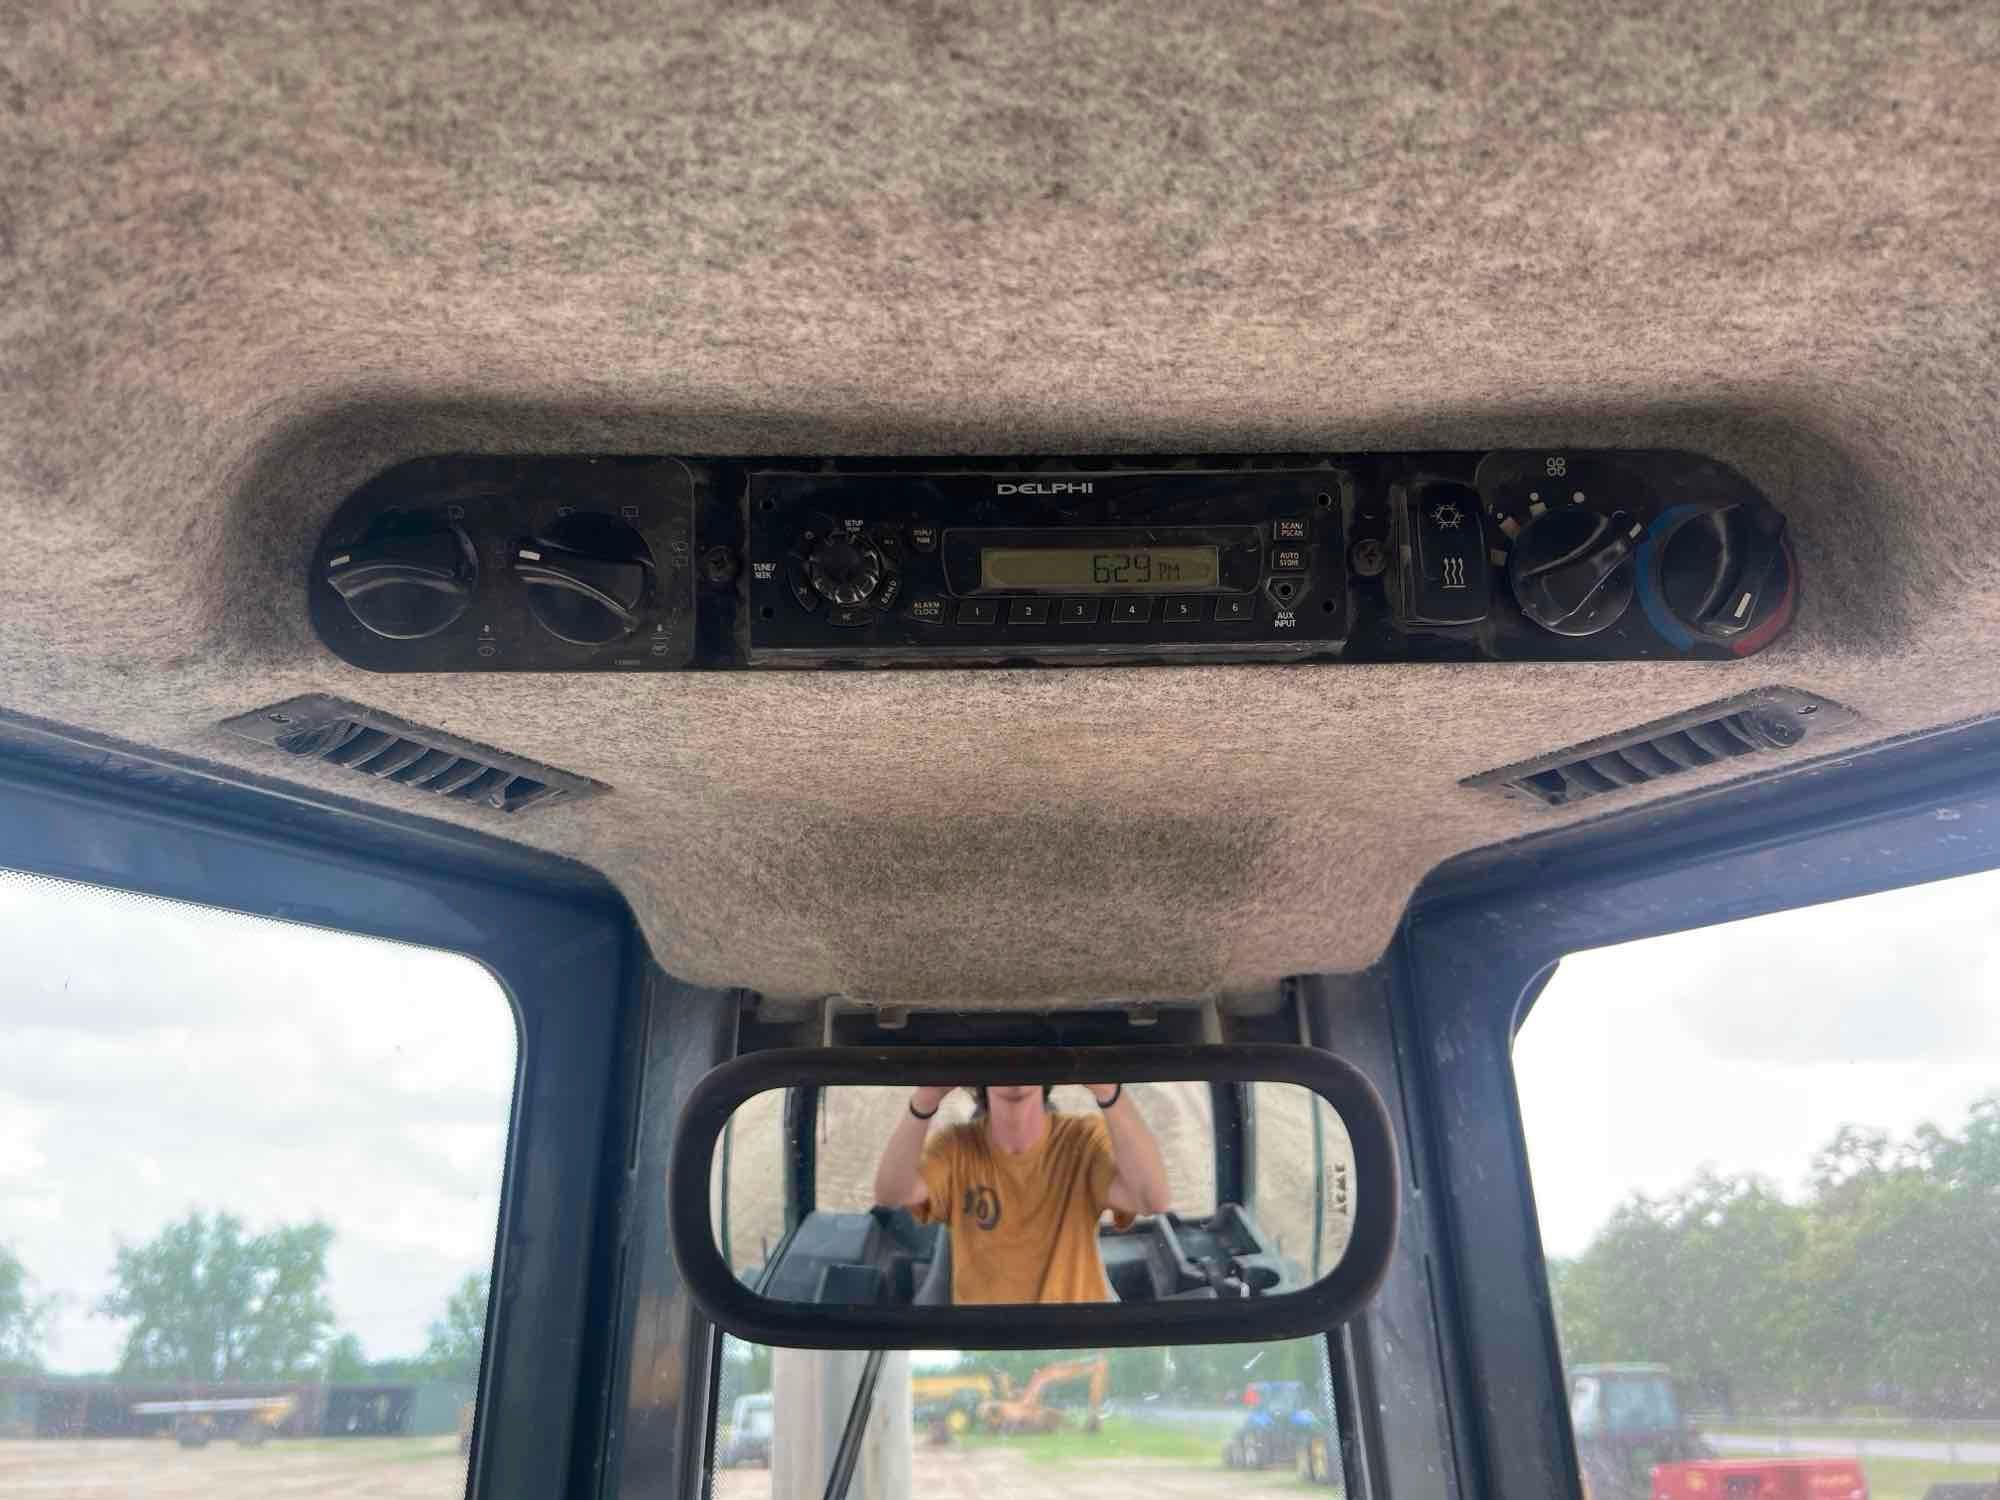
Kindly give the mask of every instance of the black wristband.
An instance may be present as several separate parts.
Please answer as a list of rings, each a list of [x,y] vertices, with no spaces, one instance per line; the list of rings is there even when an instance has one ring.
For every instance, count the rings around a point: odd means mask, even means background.
[[[1114,1085],[1114,1092],[1109,1100],[1097,1101],[1100,1111],[1107,1110],[1116,1105],[1122,1096],[1122,1083]]]
[[[915,1118],[924,1121],[933,1120],[941,1106],[941,1102],[927,1115],[916,1110],[913,1100],[908,1105],[910,1114]]]

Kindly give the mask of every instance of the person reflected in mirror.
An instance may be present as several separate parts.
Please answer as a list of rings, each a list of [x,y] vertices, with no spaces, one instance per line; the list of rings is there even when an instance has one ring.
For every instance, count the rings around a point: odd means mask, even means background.
[[[950,1232],[953,1303],[966,1304],[1102,1302],[1113,1299],[1098,1247],[1098,1223],[1107,1210],[1122,1229],[1140,1214],[1163,1212],[1170,1199],[1161,1147],[1121,1085],[1088,1085],[1098,1110],[1081,1116],[1050,1107],[1050,1085],[969,1086],[976,1107],[972,1120],[932,1132],[932,1122],[952,1088],[918,1087],[884,1149],[875,1178],[876,1203],[907,1208],[922,1222],[944,1224]]]

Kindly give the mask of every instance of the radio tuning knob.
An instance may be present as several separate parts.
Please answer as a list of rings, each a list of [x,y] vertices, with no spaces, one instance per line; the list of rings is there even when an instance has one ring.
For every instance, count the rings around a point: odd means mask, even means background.
[[[1509,561],[1509,578],[1519,607],[1530,620],[1557,635],[1583,638],[1611,627],[1623,614],[1635,593],[1633,555],[1644,529],[1627,518],[1580,508],[1548,511],[1531,522],[1516,539]]]
[[[883,578],[883,559],[873,542],[858,534],[837,534],[821,540],[807,559],[807,572],[814,589],[833,604],[845,606],[860,605],[872,596]]]

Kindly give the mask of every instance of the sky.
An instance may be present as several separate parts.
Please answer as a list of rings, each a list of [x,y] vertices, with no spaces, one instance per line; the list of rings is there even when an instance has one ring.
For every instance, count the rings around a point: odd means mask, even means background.
[[[1974,1099],[2000,1091],[2000,872],[1991,872],[1570,955],[1565,958],[1518,1033],[1514,1066],[1545,1248],[1553,1256],[1581,1252],[1612,1209],[1636,1190],[1658,1195],[1686,1181],[1700,1165],[1764,1175],[1793,1197],[1803,1188],[1812,1155],[1845,1123],[1877,1127],[1900,1137],[1925,1120],[1956,1132]]]
[[[496,979],[472,960],[419,948],[0,871],[0,951],[6,954],[0,1001],[0,1233],[44,1293],[60,1297],[45,1357],[50,1369],[75,1373],[116,1367],[124,1326],[92,1311],[107,1290],[117,1243],[140,1244],[192,1208],[230,1210],[251,1232],[320,1217],[335,1226],[327,1288],[341,1331],[357,1333],[370,1359],[416,1354],[460,1279],[490,1266],[517,1049],[514,1015]]]

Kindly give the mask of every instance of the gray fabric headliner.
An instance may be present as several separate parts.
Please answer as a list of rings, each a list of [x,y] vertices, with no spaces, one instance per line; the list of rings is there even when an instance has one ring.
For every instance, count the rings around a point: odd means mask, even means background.
[[[1992,499],[2000,392],[2000,15],[1986,5],[1410,5],[1399,9],[915,3],[506,11],[0,3],[0,606],[0,706],[219,763],[284,771],[215,722],[298,691],[325,690],[601,778],[616,794],[502,829],[599,866],[626,891],[664,966],[693,980],[874,998],[1016,1003],[1083,995],[1192,993],[1372,961],[1418,879],[1443,857],[1554,822],[1455,786],[1461,776],[1772,681],[1801,685],[1859,708],[1864,741],[2000,710],[2000,548]],[[320,522],[352,484],[402,456],[465,449],[733,452],[1081,452],[1645,443],[1691,446],[1736,462],[1791,512],[1806,588],[1794,635],[1748,665],[470,679],[370,677],[335,662],[306,629],[301,571]],[[319,785],[426,809],[423,798],[315,769]]]

